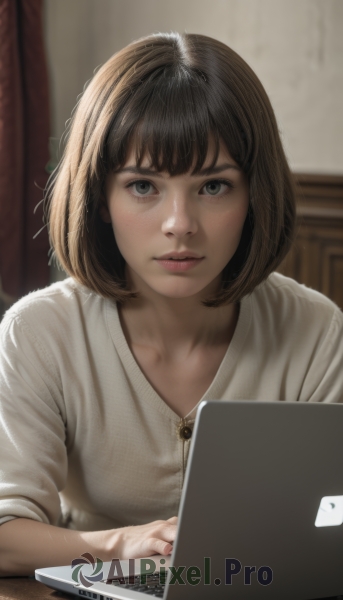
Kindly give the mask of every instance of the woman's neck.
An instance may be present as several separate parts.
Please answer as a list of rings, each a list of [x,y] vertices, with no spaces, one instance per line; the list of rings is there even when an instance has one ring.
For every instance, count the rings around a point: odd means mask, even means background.
[[[208,347],[229,344],[237,323],[239,308],[239,304],[232,304],[214,308],[209,308],[202,305],[200,297],[180,298],[171,298],[152,293],[143,293],[137,298],[124,304],[119,310],[124,331],[130,345],[150,346],[155,348],[159,353],[167,358],[180,353],[181,348],[185,356],[198,347]]]

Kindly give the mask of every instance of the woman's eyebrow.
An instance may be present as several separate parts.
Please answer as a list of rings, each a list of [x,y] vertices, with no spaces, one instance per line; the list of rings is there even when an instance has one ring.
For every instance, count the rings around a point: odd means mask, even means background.
[[[210,167],[201,169],[196,175],[207,175],[216,174],[229,169],[234,169],[240,171],[242,170],[239,166],[228,163],[224,163],[226,164],[216,166],[211,168]]]
[[[207,176],[212,174],[216,174],[229,169],[233,169],[241,171],[241,168],[235,165],[228,163],[227,163],[213,167],[204,168],[196,173],[192,174],[192,176]],[[163,177],[158,171],[143,167],[133,166],[132,166],[124,167],[114,172],[118,174],[125,172],[142,175],[148,176]]]

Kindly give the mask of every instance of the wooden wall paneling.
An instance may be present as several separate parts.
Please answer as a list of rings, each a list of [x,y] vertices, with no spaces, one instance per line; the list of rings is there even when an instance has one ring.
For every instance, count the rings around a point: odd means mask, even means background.
[[[324,249],[322,261],[322,285],[323,293],[329,297],[341,307],[343,308],[343,284],[342,286],[343,278],[343,242],[339,247],[332,244],[327,245]]]
[[[297,228],[296,239],[290,252],[278,270],[304,284],[325,294],[343,309],[343,177],[339,176],[305,175],[296,175],[297,191]]]

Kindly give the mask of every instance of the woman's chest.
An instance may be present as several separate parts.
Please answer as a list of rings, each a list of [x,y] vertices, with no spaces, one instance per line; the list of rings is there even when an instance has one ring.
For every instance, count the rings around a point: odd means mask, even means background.
[[[164,360],[159,357],[155,353],[140,347],[132,349],[135,359],[146,379],[162,400],[180,417],[185,417],[198,403],[210,387],[215,378],[227,350],[227,344],[199,352],[187,357],[177,357],[172,360]]]
[[[105,515],[122,525],[172,516],[176,512],[180,498],[190,442],[180,438],[178,427],[180,420],[176,414],[186,415],[205,393],[208,400],[226,400],[253,399],[257,401],[299,400],[300,381],[294,364],[284,364],[282,369],[276,369],[272,360],[265,365],[260,353],[243,354],[240,361],[230,362],[227,355],[221,365],[220,353],[213,362],[209,356],[196,369],[190,360],[186,368],[164,369],[136,363],[127,368],[117,355],[109,352],[89,362],[87,369],[80,370],[79,355],[69,365],[73,376],[64,379],[64,397],[67,414],[67,449],[69,457],[68,483],[65,493],[70,504],[80,505],[80,509]],[[169,410],[164,394],[173,411]]]

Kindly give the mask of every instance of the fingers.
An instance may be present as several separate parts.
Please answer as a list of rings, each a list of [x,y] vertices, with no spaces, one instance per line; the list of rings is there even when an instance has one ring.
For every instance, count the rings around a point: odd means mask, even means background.
[[[132,526],[126,527],[116,530],[116,546],[115,550],[120,558],[134,558],[148,556],[155,554],[168,555],[172,553],[173,545],[176,535],[178,518],[174,516],[165,521],[161,520],[139,526]]]
[[[150,533],[154,532],[154,537],[165,540],[170,542],[174,541],[176,535],[177,529],[177,517],[172,517],[165,521],[159,520],[144,526]]]
[[[155,538],[151,538],[146,541],[146,546],[144,549],[146,555],[149,556],[153,554],[160,554],[166,556],[171,554],[173,549],[172,544],[163,540]]]
[[[152,554],[162,554],[163,556],[167,556],[173,552],[173,545],[176,535],[176,529],[175,516],[173,521],[169,520],[167,521],[159,521],[152,523],[149,529],[150,536],[145,539],[144,555],[149,556]]]
[[[149,533],[151,537],[150,539],[158,540],[163,543],[167,543],[171,546],[174,541],[176,536],[177,530],[176,524],[169,521],[164,521],[156,522],[153,527],[150,528],[148,533]]]
[[[171,543],[173,543],[176,537],[177,529],[176,524],[172,524],[165,526],[160,532],[158,537],[164,541]]]
[[[174,516],[170,518],[166,521],[174,524],[177,524],[178,520],[178,517],[176,516]]]

